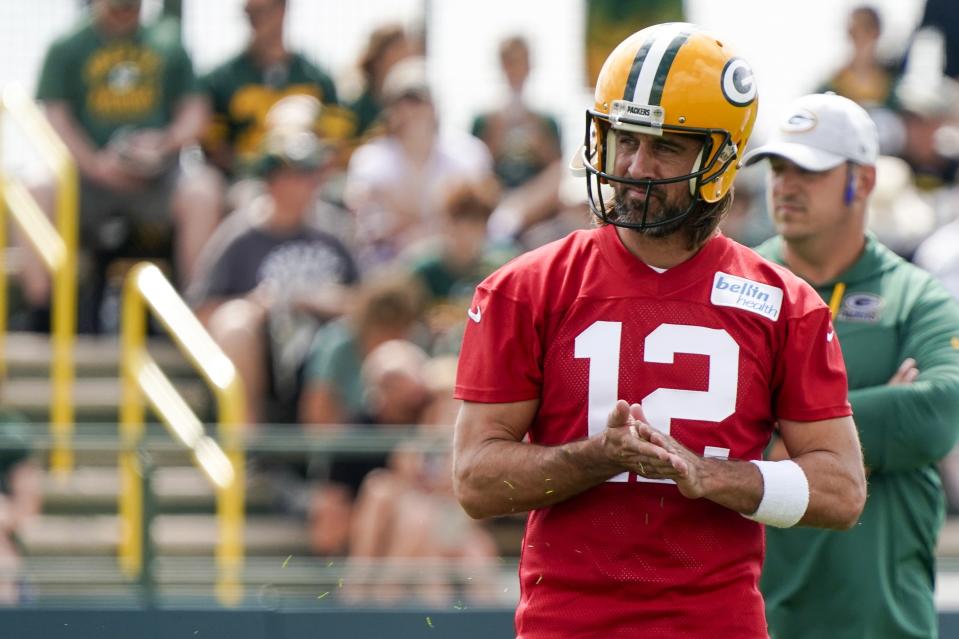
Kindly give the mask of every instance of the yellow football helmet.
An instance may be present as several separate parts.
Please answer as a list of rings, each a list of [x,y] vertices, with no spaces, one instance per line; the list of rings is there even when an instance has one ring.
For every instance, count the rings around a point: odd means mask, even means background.
[[[758,108],[756,84],[750,67],[746,61],[734,55],[726,44],[690,23],[667,23],[648,27],[628,37],[606,59],[596,83],[594,108],[587,109],[585,141],[581,161],[586,172],[589,203],[593,212],[606,222],[641,229],[673,223],[689,214],[698,201],[713,203],[723,198],[731,187],[755,120]],[[668,132],[702,136],[703,147],[690,173],[663,179],[633,179],[612,174],[616,152],[614,130],[627,130],[656,136]],[[602,183],[615,182],[645,187],[647,191],[657,185],[688,181],[693,200],[684,214],[653,222],[630,223],[607,218],[608,208],[601,192]]]

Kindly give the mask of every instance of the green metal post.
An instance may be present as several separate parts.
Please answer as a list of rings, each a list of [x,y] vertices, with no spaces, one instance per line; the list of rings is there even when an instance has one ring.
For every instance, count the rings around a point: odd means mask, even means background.
[[[150,609],[156,607],[156,582],[154,572],[154,561],[156,554],[151,531],[156,512],[156,502],[153,484],[154,465],[150,453],[141,447],[138,452],[138,463],[141,479],[142,501],[143,506],[141,532],[142,561],[139,578],[141,593],[141,600],[144,608]]]

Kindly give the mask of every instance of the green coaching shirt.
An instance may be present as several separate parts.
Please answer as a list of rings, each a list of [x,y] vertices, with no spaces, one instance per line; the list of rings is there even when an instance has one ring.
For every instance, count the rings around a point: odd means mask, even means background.
[[[115,133],[120,130],[165,127],[173,121],[178,102],[188,94],[197,93],[198,87],[190,59],[172,30],[161,24],[151,27],[142,27],[129,37],[108,38],[101,34],[90,19],[86,19],[75,29],[55,41],[48,50],[43,65],[37,92],[37,100],[52,102],[64,101],[68,104],[73,115],[98,148],[104,147]]]
[[[767,551],[761,582],[771,639],[823,637],[858,639],[928,638],[937,636],[937,617],[934,603],[935,547],[944,516],[944,495],[936,464],[953,448],[959,433],[959,306],[933,277],[902,259],[868,235],[865,250],[853,266],[834,281],[815,288],[828,303],[838,289],[841,299],[833,319],[848,370],[849,395],[868,470],[868,499],[858,525],[845,532],[806,528],[780,529],[766,527]],[[911,385],[886,385],[907,356],[916,359],[920,375]],[[776,236],[756,249],[762,256],[783,265],[782,239]]]

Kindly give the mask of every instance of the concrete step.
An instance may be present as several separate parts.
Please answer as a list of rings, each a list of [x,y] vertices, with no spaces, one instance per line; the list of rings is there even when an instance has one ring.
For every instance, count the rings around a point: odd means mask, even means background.
[[[75,414],[78,421],[117,422],[121,388],[119,379],[115,377],[87,377],[75,379],[74,386]],[[4,407],[21,413],[33,421],[42,422],[48,420],[51,392],[50,378],[35,378],[11,377],[3,383],[0,402]],[[202,420],[210,413],[210,396],[203,382],[197,378],[173,380],[174,386]]]
[[[48,375],[51,359],[50,335],[26,332],[12,332],[7,334],[3,350],[9,377]],[[78,377],[89,375],[100,376],[117,376],[120,353],[118,336],[101,336],[77,335],[74,348],[74,360]],[[170,340],[164,337],[152,337],[147,340],[147,348],[160,367],[171,377],[193,376],[193,368]]]
[[[75,468],[65,481],[51,474],[44,476],[44,512],[48,514],[68,514],[115,513],[118,507],[119,489],[119,471],[115,465],[107,466],[87,466]],[[195,466],[160,466],[155,469],[153,476],[153,488],[159,509],[164,512],[189,511],[216,512],[216,494],[207,477]],[[268,487],[255,483],[248,483],[245,494],[247,512],[265,512],[271,505]],[[116,463],[116,455],[111,460]]]
[[[73,516],[44,514],[29,522],[22,530],[21,538],[29,556],[82,556],[115,555],[120,537],[120,518],[116,515],[99,515]],[[213,554],[218,535],[218,527],[215,515],[193,514],[158,515],[151,530],[158,554],[200,556]],[[298,518],[277,516],[248,516],[245,524],[244,541],[247,555],[306,555],[309,547],[307,525]]]
[[[119,494],[119,470],[115,467],[91,467],[75,468],[66,482],[52,475],[44,477],[44,511],[50,514],[66,511],[116,511]],[[154,470],[153,485],[159,507],[164,509],[179,508],[192,509],[202,507],[211,510],[215,507],[215,493],[206,477],[195,467],[164,467]]]

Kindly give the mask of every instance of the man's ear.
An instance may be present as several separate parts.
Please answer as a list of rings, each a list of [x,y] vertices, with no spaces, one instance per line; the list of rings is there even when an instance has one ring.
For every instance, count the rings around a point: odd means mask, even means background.
[[[876,167],[873,165],[859,165],[857,169],[855,182],[856,186],[856,193],[864,198],[870,195],[874,189],[876,184]]]

